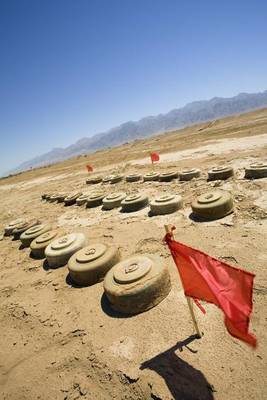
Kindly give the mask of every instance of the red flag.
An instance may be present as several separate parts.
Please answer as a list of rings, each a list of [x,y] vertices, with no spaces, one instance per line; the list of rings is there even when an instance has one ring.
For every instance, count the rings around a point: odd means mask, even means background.
[[[154,152],[150,153],[151,162],[154,163],[152,162],[159,161],[160,158],[158,153]]]
[[[92,172],[93,170],[93,169],[92,165],[88,164],[86,166],[88,172]]]
[[[231,266],[212,257],[200,251],[173,240],[172,236],[169,232],[165,237],[165,240],[168,245],[179,272],[183,286],[186,297],[187,296],[215,304],[224,311],[225,319],[225,325],[231,335],[250,344],[251,346],[256,347],[256,339],[254,335],[248,332],[250,318],[252,311],[252,298],[254,274],[245,271]]]

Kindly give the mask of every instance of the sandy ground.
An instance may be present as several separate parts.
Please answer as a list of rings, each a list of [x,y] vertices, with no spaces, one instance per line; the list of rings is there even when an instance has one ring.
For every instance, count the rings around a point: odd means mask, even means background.
[[[187,149],[182,151],[178,151],[171,153],[163,154],[161,157],[161,162],[165,162],[180,161],[184,159],[190,159],[193,157],[199,159],[206,157],[228,153],[233,151],[252,150],[263,147],[267,145],[267,134],[257,135],[257,136],[241,138],[224,139],[220,139],[214,142],[201,146],[196,149]],[[135,164],[149,164],[150,160],[146,156],[146,158],[134,161],[132,162]]]
[[[148,312],[131,317],[122,316],[112,311],[104,296],[102,283],[86,288],[76,288],[70,284],[66,267],[50,270],[43,261],[34,260],[29,255],[29,249],[22,248],[19,242],[6,237],[0,241],[0,316],[1,326],[0,349],[0,398],[9,400],[58,399],[122,400],[175,399],[257,400],[267,398],[266,350],[267,262],[267,179],[248,181],[244,179],[244,166],[254,160],[266,160],[267,109],[200,125],[107,150],[0,180],[0,229],[18,216],[35,217],[50,222],[64,232],[84,232],[91,242],[113,243],[119,247],[123,258],[133,254],[157,253],[168,266],[171,274],[172,290],[166,299]],[[175,224],[177,239],[234,265],[238,265],[256,274],[254,293],[254,311],[250,330],[257,335],[259,344],[256,350],[233,338],[225,331],[222,312],[212,305],[205,304],[206,316],[195,310],[203,337],[198,340],[193,337],[194,332],[175,266],[163,241],[165,223]],[[41,193],[63,191],[68,193],[78,189],[84,192],[96,189],[87,185],[85,165],[89,160],[102,175],[118,170],[125,174],[135,172],[144,173],[152,169],[145,158],[150,150],[161,153],[161,162],[154,166],[156,170],[178,170],[184,167],[197,167],[202,169],[201,177],[191,182],[152,183],[131,183],[121,182],[115,185],[95,185],[108,193],[122,190],[131,193],[137,190],[148,194],[150,198],[162,192],[180,193],[184,200],[184,208],[171,216],[148,217],[148,208],[129,214],[123,214],[116,210],[104,212],[99,208],[94,209],[41,202]],[[190,204],[193,198],[215,186],[230,191],[234,197],[235,209],[234,213],[220,220],[200,223],[190,219]],[[224,182],[207,182],[207,171],[211,166],[225,164],[234,165],[236,176]]]

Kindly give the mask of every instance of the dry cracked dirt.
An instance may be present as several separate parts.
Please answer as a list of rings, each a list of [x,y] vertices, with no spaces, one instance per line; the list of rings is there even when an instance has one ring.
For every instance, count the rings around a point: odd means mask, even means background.
[[[36,217],[57,227],[64,232],[84,232],[91,243],[113,243],[120,247],[122,259],[136,253],[157,253],[170,270],[172,285],[171,293],[156,307],[142,314],[130,317],[113,312],[103,295],[103,283],[78,289],[70,284],[66,267],[51,270],[41,261],[31,259],[28,248],[22,248],[19,242],[5,236],[0,242],[0,320],[1,325],[0,348],[0,398],[4,400],[62,399],[119,400],[179,399],[190,400],[258,400],[267,398],[266,350],[267,346],[267,273],[267,178],[249,181],[244,179],[244,166],[255,160],[267,160],[267,109],[215,121],[98,152],[0,180],[0,226],[1,230],[13,219],[20,216],[27,218]],[[229,335],[224,326],[222,312],[213,305],[205,304],[206,314],[194,309],[203,337],[195,340],[194,331],[175,265],[163,240],[165,223],[176,225],[176,239],[208,253],[233,265],[237,265],[256,274],[254,292],[254,310],[250,329],[258,337],[258,347],[254,350]],[[41,193],[62,191],[69,193],[78,189],[83,192],[92,191],[96,188],[86,185],[86,162],[93,163],[96,174],[106,175],[118,170],[124,174],[138,172],[142,174],[151,170],[148,151],[159,151],[162,161],[153,167],[158,171],[177,170],[186,167],[201,168],[201,177],[190,182],[144,182],[128,183],[124,181],[113,185],[95,185],[108,193],[121,190],[131,193],[138,190],[147,193],[151,198],[160,193],[180,193],[184,200],[184,208],[172,215],[149,217],[147,208],[137,212],[122,215],[117,209],[104,212],[100,207],[89,209],[41,201]],[[216,187],[231,191],[235,207],[233,214],[214,222],[196,222],[190,218],[190,203],[196,196]],[[235,176],[225,181],[207,182],[207,172],[211,166],[230,164],[235,168]]]

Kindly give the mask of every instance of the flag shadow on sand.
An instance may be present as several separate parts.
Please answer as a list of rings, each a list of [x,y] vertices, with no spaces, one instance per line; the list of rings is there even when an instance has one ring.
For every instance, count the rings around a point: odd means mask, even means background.
[[[198,337],[196,335],[192,335],[183,341],[181,341],[169,349],[144,362],[140,367],[141,370],[148,369],[155,371],[164,379],[171,394],[175,400],[213,400],[214,398],[213,394],[214,388],[206,379],[202,372],[196,369],[176,355],[175,351],[179,350],[182,351],[184,346],[188,350],[194,353],[195,351],[191,349],[188,345]],[[155,393],[155,398],[160,398]]]

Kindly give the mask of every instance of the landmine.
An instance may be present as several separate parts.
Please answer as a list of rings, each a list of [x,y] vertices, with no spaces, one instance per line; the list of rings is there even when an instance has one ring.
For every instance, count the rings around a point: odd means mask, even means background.
[[[46,199],[47,202],[52,203],[57,201],[57,193],[53,193],[49,195],[48,195]]]
[[[142,179],[142,175],[138,174],[130,174],[126,176],[126,182],[136,182],[141,180]]]
[[[57,202],[60,203],[64,202],[65,198],[66,198],[66,194],[64,193],[58,193],[57,196]]]
[[[91,194],[89,193],[85,193],[83,194],[76,199],[76,204],[80,206],[86,204],[88,199],[88,196]]]
[[[200,176],[200,170],[195,168],[191,169],[184,169],[180,172],[179,179],[182,181],[189,181]]]
[[[234,171],[232,167],[225,166],[221,166],[219,167],[215,167],[208,171],[208,180],[225,180],[233,176],[234,175]]]
[[[232,197],[230,193],[225,191],[215,191],[213,192],[209,192],[205,194],[200,195],[195,201],[193,201],[191,206],[194,214],[205,219],[214,219],[221,218],[229,214],[233,211],[233,201]]]
[[[41,198],[44,200],[48,201],[50,198],[50,197],[54,195],[54,193],[45,193],[41,195]]]
[[[102,180],[102,184],[108,184],[109,182],[110,176],[105,176]]]
[[[260,162],[256,162],[249,165],[249,166],[245,168],[245,178],[250,179],[255,179],[267,177],[267,163]]]
[[[38,259],[45,258],[45,250],[48,245],[60,234],[57,230],[52,230],[45,233],[44,233],[37,237],[31,242],[30,247],[33,257]]]
[[[148,173],[143,176],[144,182],[147,181],[158,181],[159,179],[160,174],[156,172],[150,172]]]
[[[54,194],[52,195],[51,195],[49,200],[51,203],[59,201],[58,200],[58,194]]]
[[[181,208],[183,203],[182,200],[182,196],[178,195],[165,194],[156,198],[150,202],[150,206],[151,214],[154,215],[160,215],[169,214],[174,212]]]
[[[107,175],[109,176],[105,176],[102,180],[102,183],[105,184],[110,183],[110,182],[113,178],[115,175]]]
[[[11,236],[13,232],[14,229],[21,225],[26,223],[25,219],[19,218],[18,219],[11,221],[4,229],[4,235],[7,236]]]
[[[102,182],[102,177],[98,176],[93,177],[89,178],[86,180],[86,184],[97,184]]]
[[[73,193],[65,197],[64,202],[65,206],[69,206],[74,204],[76,203],[76,199],[80,197],[83,194],[80,192],[77,192]]]
[[[110,179],[110,184],[114,184],[119,182],[123,180],[124,176],[123,175],[115,174],[116,175],[112,175]]]
[[[64,202],[65,197],[66,199],[66,194],[62,193],[58,193],[56,194],[50,195],[49,201],[52,203],[53,202],[60,202],[58,203]]]
[[[118,192],[116,193],[112,193],[103,198],[103,209],[106,210],[110,210],[114,208],[117,208],[121,206],[121,202],[126,198],[126,193],[122,192]]]
[[[178,178],[178,172],[171,171],[169,172],[164,172],[159,175],[159,180],[163,182],[168,182],[174,179]]]
[[[45,256],[47,260],[48,264],[51,268],[55,268],[66,264],[71,256],[77,251],[86,246],[87,243],[85,235],[81,233],[72,233],[55,239],[46,247],[45,252]]]
[[[44,194],[45,197],[44,198],[47,202],[51,199],[49,198],[55,194],[53,193],[48,193]]]
[[[36,219],[32,219],[32,220],[24,222],[16,226],[16,227],[12,232],[12,234],[15,240],[18,240],[23,232],[24,232],[28,229],[34,226],[39,224],[40,222],[40,221]]]
[[[102,204],[102,201],[105,196],[105,194],[104,193],[96,192],[90,194],[87,199],[86,206],[87,208],[91,208],[99,206]]]
[[[24,247],[29,247],[32,241],[36,238],[42,234],[47,232],[51,230],[52,228],[53,227],[49,224],[38,224],[28,229],[20,235],[20,239]]]
[[[135,193],[135,194],[128,195],[121,203],[122,211],[126,212],[130,212],[139,210],[143,208],[148,205],[149,200],[147,196],[139,193]]]
[[[114,265],[120,261],[120,256],[118,248],[115,246],[108,246],[104,244],[98,243],[88,246],[87,246],[77,252],[69,259],[68,266],[70,276],[73,282],[81,286],[85,286],[92,285],[103,280],[106,274]]]
[[[108,271],[104,280],[104,290],[112,308],[117,311],[128,314],[135,314],[146,311],[160,303],[169,293],[171,289],[171,285],[170,278],[167,266],[163,264],[159,256],[148,254],[133,256],[117,264],[109,271]]]

